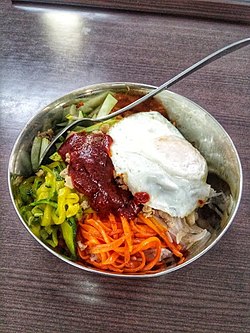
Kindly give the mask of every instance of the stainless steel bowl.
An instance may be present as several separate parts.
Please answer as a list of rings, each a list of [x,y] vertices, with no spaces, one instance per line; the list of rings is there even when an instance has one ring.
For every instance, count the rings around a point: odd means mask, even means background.
[[[14,207],[21,221],[30,234],[45,248],[50,252],[65,262],[86,271],[112,276],[129,277],[153,277],[172,272],[189,264],[204,254],[216,244],[229,227],[233,220],[239,206],[242,190],[242,173],[241,164],[235,147],[229,136],[218,122],[206,111],[198,105],[184,97],[172,92],[164,91],[155,97],[163,104],[167,111],[169,119],[176,123],[177,127],[187,140],[191,142],[201,153],[205,158],[208,164],[209,172],[215,174],[228,184],[230,191],[230,204],[223,216],[219,228],[215,229],[209,241],[201,246],[194,246],[187,259],[184,263],[157,273],[143,275],[139,274],[133,274],[127,275],[101,271],[93,268],[78,264],[69,260],[56,252],[45,244],[31,232],[27,225],[21,216],[16,205],[14,194],[12,188],[12,179],[13,175],[20,175],[27,176],[31,174],[30,154],[32,141],[37,132],[53,128],[54,124],[60,120],[62,116],[62,107],[71,100],[81,96],[86,96],[107,90],[111,90],[115,92],[126,91],[132,91],[136,93],[146,93],[156,87],[135,83],[103,83],[82,88],[74,91],[58,99],[37,113],[26,125],[15,142],[10,158],[8,173],[9,189]]]

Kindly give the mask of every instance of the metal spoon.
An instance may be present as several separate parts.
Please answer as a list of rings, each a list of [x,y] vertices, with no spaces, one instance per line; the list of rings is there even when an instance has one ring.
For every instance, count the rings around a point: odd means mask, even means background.
[[[134,107],[150,98],[154,96],[163,90],[171,86],[184,78],[194,72],[215,60],[220,58],[225,55],[243,47],[250,44],[250,38],[247,38],[228,45],[216,51],[197,62],[158,87],[159,88],[154,89],[147,94],[130,104],[116,111],[111,114],[95,119],[86,118],[78,119],[68,125],[59,132],[53,139],[46,149],[41,157],[39,163],[39,167],[47,156],[50,150],[57,140],[65,133],[77,125],[82,125],[80,126],[86,127],[90,126],[96,123],[104,121],[114,117]]]

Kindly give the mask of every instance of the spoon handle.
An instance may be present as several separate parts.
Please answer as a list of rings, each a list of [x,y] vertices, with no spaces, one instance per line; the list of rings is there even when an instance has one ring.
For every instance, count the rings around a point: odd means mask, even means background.
[[[154,89],[142,97],[130,104],[112,113],[102,117],[93,119],[92,120],[87,118],[79,119],[67,126],[56,135],[49,145],[45,150],[39,161],[39,165],[41,165],[46,156],[59,137],[78,124],[83,123],[87,126],[90,126],[91,124],[107,120],[116,116],[134,107],[150,98],[184,78],[194,72],[215,60],[218,59],[227,54],[243,47],[250,44],[250,38],[247,38],[233,43],[218,50],[197,62],[188,68],[178,74],[157,88]]]
[[[96,121],[102,121],[108,119],[112,116],[113,117],[122,113],[134,107],[150,98],[154,96],[163,90],[171,86],[199,69],[229,53],[230,53],[247,45],[250,44],[250,37],[233,43],[226,46],[216,51],[202,59],[183,71],[178,74],[157,88],[152,90],[152,91],[130,104],[109,115],[96,119]]]

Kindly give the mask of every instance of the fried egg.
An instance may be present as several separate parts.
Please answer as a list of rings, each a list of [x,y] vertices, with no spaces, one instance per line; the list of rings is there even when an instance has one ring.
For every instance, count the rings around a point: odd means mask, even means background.
[[[124,118],[111,127],[108,133],[111,137],[113,141],[111,148],[111,158],[115,169],[116,175],[121,176],[123,180],[133,195],[139,192],[145,192],[149,194],[149,201],[145,204],[155,209],[163,211],[174,217],[184,217],[188,215],[198,206],[201,201],[205,201],[209,195],[210,187],[206,182],[207,174],[207,165],[206,161],[197,149],[185,139],[175,126],[159,113],[154,111],[137,113]]]

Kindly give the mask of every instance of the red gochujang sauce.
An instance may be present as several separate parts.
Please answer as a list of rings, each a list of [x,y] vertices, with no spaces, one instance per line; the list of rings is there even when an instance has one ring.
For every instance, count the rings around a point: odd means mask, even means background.
[[[153,98],[151,98],[141,103],[130,110],[123,113],[123,116],[127,116],[133,113],[151,111],[157,111],[163,115],[164,116],[168,115],[167,114],[166,110],[160,102]],[[113,108],[112,112],[114,112],[128,105],[142,97],[144,95],[125,93],[118,93],[114,94],[114,96],[118,101],[114,108]]]
[[[69,165],[69,174],[71,177],[74,188],[79,192],[86,196],[92,209],[96,211],[100,217],[106,217],[111,213],[117,216],[122,215],[130,219],[134,218],[138,214],[142,207],[149,199],[149,194],[142,192],[137,193],[133,196],[130,191],[119,187],[114,178],[114,167],[110,155],[110,146],[112,143],[112,139],[109,135],[101,133],[89,133],[82,132],[72,134],[62,145],[59,149],[59,153],[65,161],[68,153],[70,158]]]

